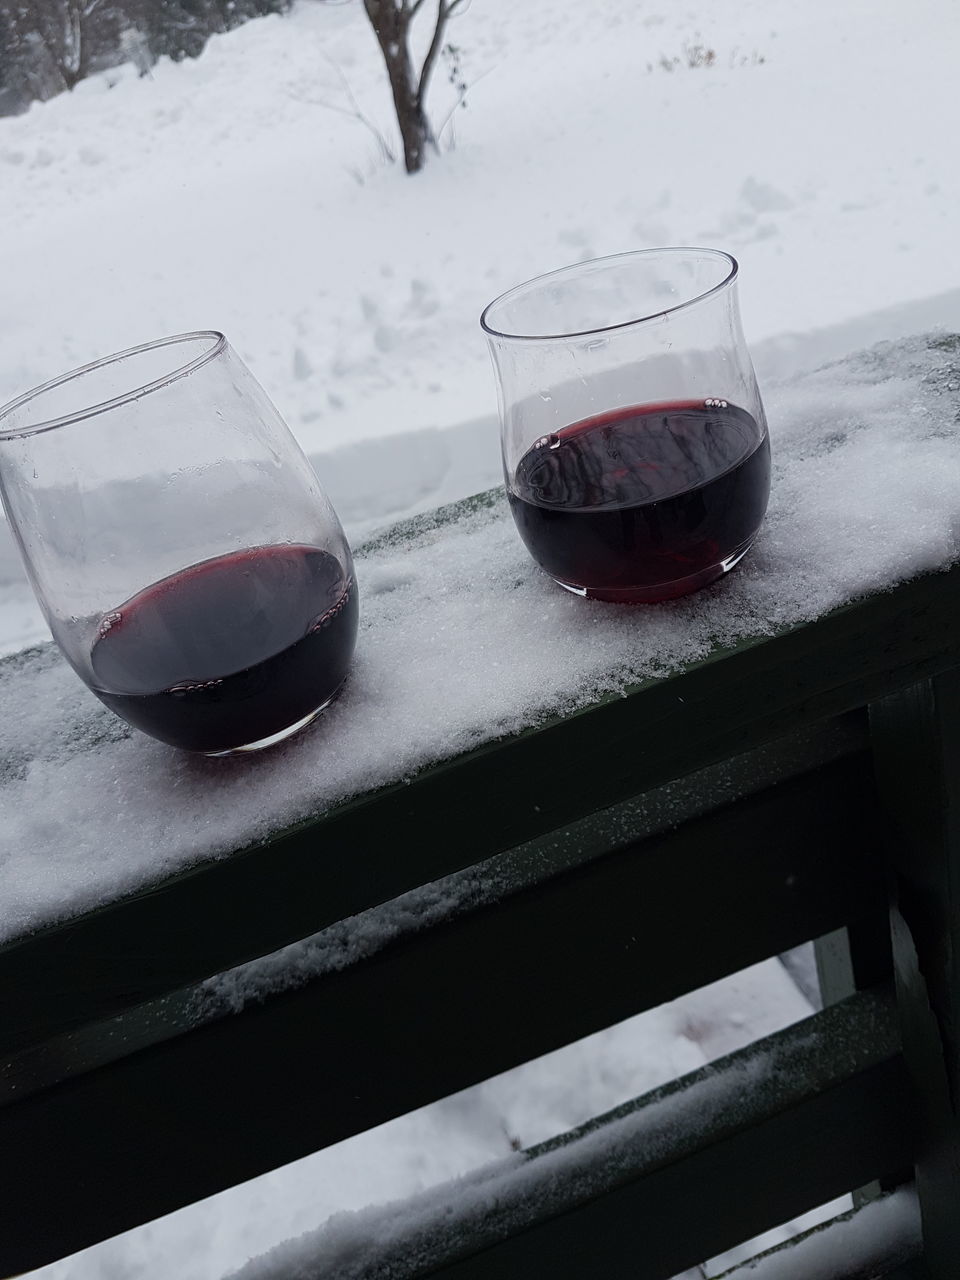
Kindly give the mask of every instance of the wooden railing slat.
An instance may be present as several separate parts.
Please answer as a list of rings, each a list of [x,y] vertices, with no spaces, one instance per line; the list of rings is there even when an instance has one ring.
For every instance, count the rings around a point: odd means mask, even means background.
[[[875,833],[863,819],[872,804],[869,761],[859,753],[600,859],[386,946],[357,963],[193,1029],[172,1025],[161,1041],[138,1051],[120,1023],[102,1030],[121,1057],[95,1069],[72,1057],[69,1038],[15,1059],[6,1070],[6,1105],[0,1108],[0,1205],[16,1208],[11,1229],[35,1235],[51,1197],[57,1200],[61,1249],[81,1247],[411,1110],[786,948],[863,911],[884,909],[871,870]]]
[[[536,1149],[525,1165],[494,1170],[410,1202],[393,1232],[388,1266],[394,1279],[523,1280],[542,1275],[555,1280],[577,1280],[596,1275],[608,1280],[661,1280],[830,1199],[859,1179],[901,1173],[909,1164],[912,1137],[910,1100],[904,1065],[899,1055],[893,1000],[889,990],[863,993],[633,1102],[583,1128]],[[348,1247],[337,1280],[378,1280],[387,1261],[377,1248],[377,1223],[364,1223],[365,1238]],[[318,1277],[340,1260],[324,1253],[322,1238],[303,1250],[304,1267],[314,1255]],[[259,1263],[263,1280],[285,1280],[288,1257],[272,1272],[267,1261]]]
[[[960,951],[960,671],[955,670],[883,700],[871,708],[871,723],[893,876],[892,929],[894,959],[906,1056],[921,1107],[916,1178],[922,1214],[926,1264],[934,1280],[954,1280],[960,1272]]]

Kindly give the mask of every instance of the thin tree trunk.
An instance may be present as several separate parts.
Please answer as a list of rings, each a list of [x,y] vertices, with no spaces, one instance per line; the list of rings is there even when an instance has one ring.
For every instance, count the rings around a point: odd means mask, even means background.
[[[389,80],[402,141],[406,171],[411,174],[419,171],[425,163],[427,146],[434,143],[434,139],[423,104],[424,80],[418,83],[410,57],[408,43],[408,32],[412,12],[403,6],[398,7],[393,0],[364,0],[365,8],[374,30],[383,56]]]
[[[402,139],[406,172],[411,174],[419,171],[425,163],[427,145],[434,141],[427,117],[419,99],[413,76],[413,70],[405,39],[394,54],[395,45],[391,45],[390,51],[383,50]]]

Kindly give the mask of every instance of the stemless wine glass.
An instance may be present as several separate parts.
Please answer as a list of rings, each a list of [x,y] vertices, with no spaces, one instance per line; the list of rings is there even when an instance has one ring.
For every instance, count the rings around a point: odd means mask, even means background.
[[[346,677],[357,634],[358,602],[350,551],[336,515],[308,461],[262,389],[219,332],[196,332],[169,337],[116,354],[64,375],[0,408],[0,492],[30,580],[55,640],[78,675],[107,706],[137,728],[169,744],[210,755],[256,750],[282,740],[308,723],[333,700]]]
[[[653,602],[678,597],[714,581],[735,566],[751,547],[763,519],[769,494],[770,458],[766,419],[740,322],[736,286],[738,264],[729,254],[711,249],[667,248],[626,253],[574,265],[520,285],[489,304],[481,318],[497,378],[506,491],[518,531],[534,559],[558,584],[581,596],[612,602]]]

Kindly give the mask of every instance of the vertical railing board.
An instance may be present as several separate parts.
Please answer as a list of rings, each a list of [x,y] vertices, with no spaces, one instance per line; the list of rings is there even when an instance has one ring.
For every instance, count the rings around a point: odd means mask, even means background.
[[[892,927],[895,969],[905,1056],[919,1097],[921,1127],[916,1175],[923,1227],[925,1261],[934,1280],[955,1280],[960,1273],[960,673],[956,669],[892,695],[871,708],[872,733],[881,800],[889,819],[889,848],[894,884]]]

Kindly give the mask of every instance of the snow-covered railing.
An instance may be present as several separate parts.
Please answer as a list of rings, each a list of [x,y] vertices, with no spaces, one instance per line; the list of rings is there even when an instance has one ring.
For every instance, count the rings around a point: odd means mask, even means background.
[[[649,1140],[655,1118],[605,1121],[596,1152],[634,1135],[620,1165],[593,1161],[586,1137],[568,1145],[591,1173],[554,1179],[547,1151],[492,1191],[505,1210],[458,1234],[456,1251],[392,1261],[390,1275],[532,1275],[531,1248],[553,1276],[636,1275],[637,1229],[662,1241],[649,1277],[666,1276],[848,1189],[903,1179],[916,1159],[927,1275],[955,1280],[958,1061],[957,761],[960,757],[960,427],[960,340],[941,336],[881,347],[768,395],[777,464],[769,521],[751,558],[723,584],[675,605],[631,610],[589,604],[560,593],[530,567],[496,492],[396,528],[358,550],[357,567],[365,619],[351,688],[313,733],[257,761],[199,762],[133,735],[101,708],[49,648],[0,662],[0,936],[0,1151],[0,1274],[33,1267],[347,1137],[809,939],[832,937],[827,1009],[749,1060],[779,1064],[777,1089],[752,1088],[737,1118],[723,1108],[742,1061],[677,1086],[678,1097],[719,1099],[704,1148]],[[891,867],[898,1004],[905,1054],[897,1046],[887,888]],[[556,1195],[528,1195],[543,1170]]]
[[[679,1259],[707,1258],[717,1240],[717,1220],[731,1219],[740,1231],[769,1226],[777,1192],[786,1194],[784,1207],[795,1202],[794,1186],[805,1179],[824,1193],[824,1149],[832,1150],[832,1185],[845,1188],[885,1167],[897,1171],[909,1158],[912,1119],[908,1108],[886,1115],[883,1104],[906,1092],[892,1003],[885,995],[866,992],[632,1102],[557,1139],[405,1200],[335,1217],[331,1221],[252,1260],[229,1280],[289,1280],[291,1276],[363,1280],[384,1276],[582,1276],[665,1277],[675,1274]],[[821,1236],[819,1256],[799,1247],[789,1274],[770,1264],[768,1279],[820,1280],[841,1275],[877,1278],[920,1252],[916,1197],[905,1188],[863,1211],[867,1241],[838,1240],[832,1259]],[[771,1196],[769,1152],[776,1150],[780,1164],[794,1165]]]

